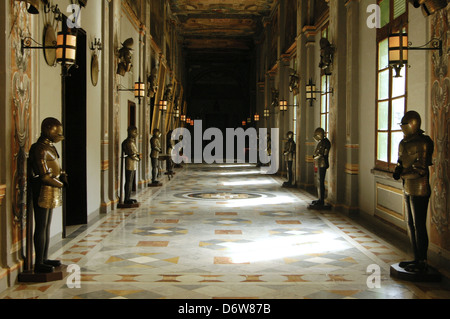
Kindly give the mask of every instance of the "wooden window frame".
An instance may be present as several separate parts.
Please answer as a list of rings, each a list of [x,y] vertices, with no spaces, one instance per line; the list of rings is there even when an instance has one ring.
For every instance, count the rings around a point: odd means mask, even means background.
[[[376,76],[376,84],[375,115],[375,143],[374,147],[375,169],[389,172],[393,172],[397,162],[397,158],[391,158],[392,142],[392,134],[402,130],[392,130],[392,102],[397,99],[404,97],[405,102],[404,109],[406,113],[408,106],[408,80],[407,82],[408,74],[407,66],[405,69],[405,94],[394,98],[392,96],[394,70],[390,66],[381,69],[379,65],[379,46],[382,41],[389,37],[390,33],[397,31],[402,27],[408,31],[408,1],[406,0],[406,11],[400,16],[394,19],[394,1],[390,0],[390,22],[381,28],[377,29],[376,44],[376,68],[375,72]],[[380,100],[379,97],[379,73],[389,69],[389,98]],[[388,133],[388,141],[387,148],[388,162],[385,162],[378,159],[378,138],[379,132],[384,132]],[[379,102],[388,101],[388,126],[387,130],[379,130],[378,116]],[[382,0],[378,0],[378,5]]]

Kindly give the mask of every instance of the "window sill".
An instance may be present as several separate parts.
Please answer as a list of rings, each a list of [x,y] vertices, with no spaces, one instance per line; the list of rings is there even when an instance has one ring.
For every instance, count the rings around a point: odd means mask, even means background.
[[[392,177],[393,173],[391,172],[375,168],[373,168],[372,170],[371,168],[371,173],[376,177],[389,180],[393,182],[397,182],[402,183],[399,181],[394,180],[393,175]]]

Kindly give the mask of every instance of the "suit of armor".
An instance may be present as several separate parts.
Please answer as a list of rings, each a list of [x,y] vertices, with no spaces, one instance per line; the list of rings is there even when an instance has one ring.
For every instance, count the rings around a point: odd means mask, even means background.
[[[137,128],[133,126],[128,128],[128,135],[127,139],[123,141],[122,146],[122,150],[125,157],[125,199],[124,203],[127,204],[136,203],[136,200],[130,198],[136,173],[140,159],[140,157],[136,146]]]
[[[59,155],[54,145],[64,139],[62,132],[62,126],[60,122],[53,118],[47,118],[42,122],[41,135],[36,143],[31,146],[29,153],[28,166],[29,178],[31,186],[35,223],[34,241],[35,257],[34,271],[37,273],[44,273],[53,272],[54,268],[61,265],[60,261],[54,260],[48,260],[48,251],[50,240],[50,227],[53,209],[62,206],[62,189],[67,183],[67,177],[65,173],[61,171],[59,160]]]
[[[151,159],[152,169],[152,181],[153,185],[158,183],[157,179],[158,165],[158,161],[159,155],[162,150],[161,151],[160,136],[160,131],[156,128],[153,132],[153,136],[150,141],[151,151],[150,155]]]
[[[316,166],[318,170],[318,192],[319,198],[317,201],[313,201],[313,205],[324,205],[325,195],[325,184],[326,172],[329,167],[329,152],[331,147],[331,143],[325,136],[325,131],[321,128],[317,128],[314,134],[314,138],[318,143],[314,152],[313,157]]]
[[[414,111],[408,111],[402,119],[401,127],[404,134],[404,138],[399,145],[399,154],[398,163],[393,175],[394,179],[398,180],[401,178],[403,181],[404,195],[407,212],[408,228],[414,254],[414,261],[406,262],[401,262],[399,265],[409,271],[418,272],[426,270],[427,264],[428,237],[426,224],[428,205],[431,190],[429,182],[429,168],[432,164],[432,156],[434,149],[434,143],[420,128],[421,122],[420,115]]]
[[[296,149],[296,144],[293,139],[293,131],[292,133],[291,131],[287,133],[288,140],[285,144],[284,151],[284,155],[287,162],[288,181],[283,184],[285,186],[292,186],[293,178],[293,162],[295,157]]]

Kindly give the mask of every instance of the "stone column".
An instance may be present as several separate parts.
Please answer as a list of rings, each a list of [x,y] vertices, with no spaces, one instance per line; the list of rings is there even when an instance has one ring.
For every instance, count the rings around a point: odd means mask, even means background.
[[[344,209],[347,213],[355,213],[359,211],[359,145],[359,116],[358,112],[359,90],[359,71],[360,67],[359,63],[359,13],[360,5],[358,0],[349,0],[345,3],[347,14],[347,40],[346,97],[346,141],[345,145],[347,161],[345,165],[346,183]]]
[[[334,92],[331,97],[329,118],[330,122],[329,134],[329,138],[332,145],[330,152],[330,167],[327,172],[328,178],[328,194],[327,199],[334,207],[342,205],[345,201],[346,177],[345,169],[346,159],[346,129],[347,125],[346,120],[346,87],[348,86],[346,76],[346,60],[347,56],[346,49],[347,37],[346,12],[345,3],[341,0],[330,0],[329,18],[330,24],[329,29],[330,33],[329,38],[330,43],[335,46],[335,51],[331,69],[332,74],[330,81],[330,85]]]
[[[107,213],[111,211],[113,205],[109,190],[110,190],[111,177],[110,172],[110,141],[109,137],[111,132],[110,127],[110,111],[109,113],[111,99],[111,95],[113,90],[111,80],[110,80],[114,73],[111,63],[114,53],[112,42],[112,31],[110,27],[111,15],[112,10],[109,1],[103,0],[102,3],[102,39],[103,45],[101,55],[101,83],[102,87],[101,92],[102,96],[101,111],[101,180],[101,207],[100,209],[101,213]]]

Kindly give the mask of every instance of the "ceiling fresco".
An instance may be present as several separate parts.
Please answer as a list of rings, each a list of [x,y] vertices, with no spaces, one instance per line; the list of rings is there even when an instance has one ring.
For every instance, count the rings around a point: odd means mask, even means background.
[[[172,13],[176,16],[180,25],[179,29],[184,39],[184,45],[186,48],[199,50],[204,49],[221,49],[225,48],[241,50],[245,50],[249,48],[249,44],[260,31],[262,27],[262,19],[269,16],[278,0],[198,0],[194,1],[190,0],[170,0],[170,5]]]

